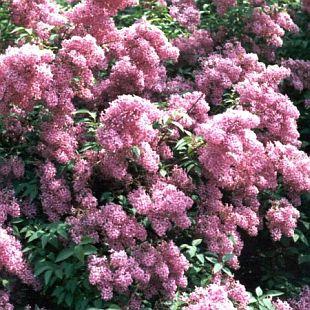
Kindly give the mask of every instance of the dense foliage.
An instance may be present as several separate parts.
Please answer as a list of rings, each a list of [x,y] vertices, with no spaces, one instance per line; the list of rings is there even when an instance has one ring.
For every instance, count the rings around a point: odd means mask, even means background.
[[[0,0],[0,309],[148,309],[229,310],[234,309],[305,310],[310,308],[309,196],[310,184],[310,112],[310,0],[270,0],[81,0]]]

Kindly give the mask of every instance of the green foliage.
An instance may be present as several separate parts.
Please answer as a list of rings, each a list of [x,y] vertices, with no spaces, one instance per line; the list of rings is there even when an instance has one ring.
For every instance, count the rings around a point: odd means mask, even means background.
[[[272,303],[272,298],[275,297],[283,295],[283,292],[274,290],[267,291],[266,293],[263,293],[262,289],[258,286],[255,290],[255,294],[251,294],[251,297],[250,302],[248,308],[250,310],[258,309],[259,310],[275,310],[275,308]]]
[[[207,2],[202,0],[198,0],[197,3],[200,9],[201,13],[201,28],[208,29],[212,31],[216,31],[223,27],[228,31],[227,36],[240,38],[240,37],[244,31],[245,21],[251,16],[252,10],[248,0],[237,0],[238,5],[234,7],[229,8],[224,16],[220,16],[217,14],[215,5],[210,1]]]
[[[210,284],[212,276],[219,272],[221,272],[229,276],[232,276],[232,273],[227,264],[233,257],[233,254],[229,253],[220,258],[215,254],[206,250],[206,246],[202,243],[202,239],[195,239],[189,244],[184,244],[180,245],[180,248],[190,263],[190,267],[187,273],[189,281],[188,289],[192,289],[196,287],[203,287]]]
[[[135,22],[140,19],[145,19],[162,30],[169,39],[175,38],[181,35],[187,34],[189,32],[182,27],[170,16],[168,8],[159,4],[156,0],[140,0],[138,6],[128,8],[122,12],[119,13],[115,19],[116,20],[116,24],[119,28],[131,26]]]
[[[34,33],[33,33],[32,29],[28,29],[23,27],[18,27],[11,22],[10,17],[10,13],[8,7],[8,2],[1,0],[0,3],[0,52],[2,53],[8,46],[22,42],[24,43],[32,41],[35,37]]]
[[[88,281],[87,262],[87,256],[97,253],[97,248],[92,244],[93,240],[89,238],[84,238],[78,246],[69,241],[68,234],[68,225],[62,222],[47,224],[37,220],[27,220],[19,218],[12,221],[15,235],[21,239],[24,245],[23,251],[29,262],[33,268],[35,274],[40,280],[42,284],[42,296],[49,296],[54,304],[59,306],[63,309],[86,309],[89,307],[105,308],[107,306],[100,298],[99,292],[93,287],[91,287]]]
[[[74,112],[74,115],[76,124],[83,124],[84,128],[86,129],[85,138],[87,138],[85,143],[80,147],[79,152],[82,153],[88,150],[99,150],[99,146],[96,140],[96,133],[99,126],[97,113],[96,112],[92,112],[86,109],[79,109]]]
[[[290,58],[297,59],[310,60],[310,55],[309,51],[310,45],[310,33],[308,27],[310,20],[310,15],[304,12],[297,10],[294,19],[295,23],[299,26],[299,31],[297,34],[287,33],[284,40],[283,47],[278,50],[278,57],[287,59]],[[300,6],[300,1],[287,1],[287,5],[288,9],[295,9]]]
[[[90,238],[85,238],[78,246],[69,241],[68,225],[62,222],[49,224],[41,220],[30,220],[23,218],[11,219],[14,234],[22,241],[25,256],[42,284],[41,298],[47,300],[45,305],[53,309],[121,309],[120,305],[127,304],[126,296],[119,296],[117,300],[110,303],[103,302],[97,289],[88,283],[87,256],[104,251],[104,246],[99,250]],[[285,294],[285,297],[297,294],[302,286],[310,283],[309,265],[310,261],[309,242],[310,214],[307,208],[310,202],[310,195],[304,195],[301,211],[301,219],[292,239],[284,238],[278,243],[273,243],[266,232],[261,233],[257,241],[247,240],[250,250],[241,257],[241,270],[236,273],[237,278],[255,292],[252,296],[249,309],[272,310],[271,298]],[[186,295],[197,286],[207,286],[213,275],[220,272],[231,277],[232,273],[227,264],[234,254],[228,253],[221,258],[207,251],[200,238],[193,240],[193,235],[187,232],[178,236],[180,248],[190,263],[190,267],[187,273],[189,284]],[[154,125],[161,127],[163,134],[161,138],[167,142],[174,152],[174,160],[160,167],[160,174],[164,177],[169,174],[176,161],[197,181],[201,175],[201,168],[197,158],[197,149],[206,145],[203,139],[186,130],[180,123],[180,119],[167,119],[161,124]],[[25,176],[19,180],[15,180],[13,184],[17,197],[28,198],[31,202],[39,198],[39,180],[33,164],[36,159],[34,155],[27,156],[36,146],[39,140],[38,132],[29,131],[25,136],[25,142],[17,145],[8,139],[0,115],[0,159],[13,155],[22,156],[26,166]],[[160,28],[169,39],[189,35],[188,31],[171,18],[166,7],[161,6],[154,0],[141,0],[138,6],[129,8],[119,13],[115,20],[118,28],[130,26],[139,19],[144,18]],[[238,0],[238,6],[230,9],[223,17],[219,17],[211,1],[197,0],[197,4],[201,12],[202,21],[201,28],[216,31],[222,27],[228,29],[227,37],[241,38],[246,20],[252,13],[248,0]],[[310,60],[310,35],[307,25],[310,21],[310,16],[298,11],[295,18],[301,30],[298,34],[286,34],[283,47],[276,52],[278,57]],[[36,37],[32,30],[16,26],[11,23],[7,5],[0,0],[0,52],[3,52],[8,45],[33,41]],[[294,101],[301,114],[298,122],[303,151],[310,151],[310,109],[304,106],[305,99],[310,99],[310,91],[298,92],[291,89],[288,85],[284,85],[284,89]],[[76,124],[83,123],[86,127],[87,142],[79,146],[79,153],[83,154],[86,150],[99,150],[96,133],[99,125],[97,113],[84,109],[79,109],[73,114]],[[121,204],[128,213],[136,213],[129,205],[124,193],[114,190],[101,192],[98,198],[102,204],[113,202]],[[175,300],[171,302],[143,300],[143,309],[181,309],[183,305],[181,294],[177,293]],[[211,107],[211,114],[218,114],[238,104],[238,98],[232,89],[223,95],[223,105]],[[49,114],[42,105],[37,105],[33,111],[27,114],[28,122],[37,127],[45,120],[49,118]],[[172,77],[177,74],[192,80],[194,66],[177,66],[168,63],[168,71]],[[300,4],[298,0],[271,1],[282,8],[295,9]],[[276,192],[267,194],[261,199],[268,203],[268,199],[282,197],[282,188],[279,187]],[[176,128],[181,135],[177,143],[169,141],[169,134]],[[8,288],[16,282],[3,276],[0,280],[1,287]],[[50,45],[44,47],[56,49],[57,36],[51,35]],[[139,158],[141,151],[135,145],[131,150],[134,157]],[[61,173],[70,172],[72,165],[62,167]],[[63,0],[56,0],[65,7],[72,5]],[[98,73],[98,77],[103,78],[108,74],[104,71]],[[167,102],[160,102],[158,106],[167,107]],[[262,287],[255,288],[258,282]],[[141,172],[135,166],[137,174]],[[253,275],[253,279],[249,279],[249,275]],[[194,207],[190,212],[196,212]]]

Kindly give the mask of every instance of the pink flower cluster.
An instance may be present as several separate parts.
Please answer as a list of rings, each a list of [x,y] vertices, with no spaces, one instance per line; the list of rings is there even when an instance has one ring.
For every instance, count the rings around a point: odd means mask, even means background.
[[[56,177],[57,172],[55,166],[50,162],[48,162],[42,166],[41,171],[41,177],[40,181],[41,187],[41,201],[44,212],[49,216],[49,220],[53,221],[58,220],[61,216],[70,212],[71,208],[71,193],[66,183],[65,179]]]
[[[23,177],[24,173],[24,164],[21,158],[14,156],[12,156],[9,158],[2,161],[4,162],[0,163],[0,176],[8,178],[11,176],[11,177],[19,179],[19,178]]]
[[[13,305],[9,303],[9,299],[10,297],[8,293],[4,291],[1,290],[0,293],[0,305],[1,309],[6,310],[12,310],[14,309]]]
[[[295,299],[290,300],[288,301],[293,310],[305,310],[309,308],[310,304],[310,287],[308,286],[304,286],[299,296]]]
[[[237,309],[241,310],[246,309],[249,301],[249,297],[245,290],[245,287],[238,282],[233,279],[229,279],[225,284],[215,283],[211,284],[204,288],[200,287],[197,287],[194,292],[190,294],[188,298],[184,300],[188,305],[183,309],[190,310],[210,310],[219,309],[232,310]]]
[[[54,116],[55,118],[45,122],[41,126],[41,140],[38,146],[38,151],[46,158],[50,160],[55,160],[62,164],[66,164],[71,160],[75,158],[77,146],[75,131],[73,127],[73,121],[71,117],[66,115],[58,116],[55,112]]]
[[[266,80],[267,75],[274,75],[268,83],[274,89],[276,89],[281,80],[289,75],[289,71],[283,67],[268,67],[267,70],[263,63],[259,62],[256,54],[246,52],[239,42],[228,42],[221,51],[223,53],[214,53],[205,58],[201,58],[201,69],[197,70],[195,77],[196,87],[207,95],[207,97],[212,103],[217,104],[221,102],[224,91],[228,90],[234,87],[238,89],[238,85],[243,83],[248,79],[260,81],[263,84]]]
[[[137,221],[134,217],[128,216],[121,206],[112,203],[101,207],[100,209],[90,210],[84,216],[78,217],[72,217],[67,220],[71,226],[71,234],[73,239],[76,243],[80,242],[83,236],[88,236],[93,238],[98,243],[102,237],[108,245],[109,244],[110,248],[116,250],[121,250],[125,247],[132,247],[136,245],[136,240],[145,241],[147,233],[144,227],[140,224]]]
[[[201,124],[196,130],[197,134],[203,137],[207,145],[199,151],[199,158],[206,175],[210,177],[223,188],[232,190],[242,186],[247,186],[251,184],[255,184],[257,177],[263,174],[263,170],[266,163],[266,157],[264,153],[264,148],[263,143],[259,142],[255,134],[252,129],[259,126],[259,117],[246,111],[239,110],[227,110],[226,112],[214,116],[209,122]]]
[[[107,11],[109,15],[113,16],[116,15],[119,10],[122,10],[126,8],[127,7],[132,6],[137,4],[137,0],[95,0],[94,2],[98,3],[102,8],[103,9]]]
[[[287,301],[283,301],[278,298],[278,299],[272,302],[273,307],[277,310],[293,310],[293,309]]]
[[[169,114],[171,113],[171,119],[175,120],[182,124],[184,128],[192,128],[197,123],[201,123],[205,122],[208,118],[208,113],[210,109],[209,105],[205,100],[205,95],[200,92],[193,92],[191,93],[186,93],[182,95],[175,94],[170,97],[168,102]]]
[[[290,84],[297,90],[301,91],[310,89],[310,61],[287,59],[289,60],[286,60],[282,61],[282,65],[285,67],[290,69],[291,73],[289,80]]]
[[[285,34],[285,30],[292,32],[298,32],[299,28],[292,20],[288,13],[284,12],[277,12],[275,8],[267,6],[257,7],[253,9],[253,13],[251,18],[249,21],[249,29],[256,37],[265,39],[268,45],[276,47],[281,47],[283,43],[282,38]]]
[[[113,291],[120,293],[124,293],[128,291],[129,285],[138,284],[138,290],[143,291],[148,298],[162,293],[166,298],[171,298],[174,294],[178,287],[186,287],[187,282],[184,273],[189,267],[188,263],[184,256],[180,253],[178,248],[171,242],[163,242],[156,247],[154,247],[148,243],[144,243],[134,249],[131,256],[127,255],[125,251],[112,252],[109,258],[103,257],[92,256],[89,261],[88,266],[90,272],[89,279],[90,283],[97,286],[101,292],[101,295],[104,300],[110,300],[113,296]]]
[[[12,21],[17,24],[25,27],[34,29],[39,37],[46,40],[49,38],[51,30],[56,27],[64,26],[67,21],[65,17],[62,13],[59,6],[56,1],[52,0],[7,0],[10,4]]]
[[[186,196],[183,192],[179,190],[173,185],[162,181],[159,181],[154,184],[150,190],[151,194],[147,194],[143,188],[139,188],[128,195],[130,203],[136,208],[138,213],[147,216],[151,223],[154,230],[159,236],[163,236],[168,230],[172,228],[172,223],[182,229],[188,229],[191,224],[190,220],[185,212],[192,207],[193,203],[192,199]]]
[[[235,0],[213,0],[213,2],[216,6],[218,14],[223,15],[232,7],[235,7],[237,5],[237,1]]]
[[[298,219],[300,214],[298,210],[291,205],[285,198],[278,201],[274,201],[271,203],[271,207],[268,211],[266,215],[267,225],[270,231],[272,237],[274,241],[280,240],[281,236],[284,235],[288,237],[292,237],[294,233],[294,229],[296,228]]]
[[[298,197],[300,193],[308,191],[310,187],[310,161],[308,156],[303,152],[299,150],[293,145],[284,145],[278,141],[273,144],[271,142],[267,147],[268,155],[270,159],[274,164],[277,171],[283,178],[283,182],[288,189],[289,193],[292,197]]]
[[[64,220],[70,225],[71,239],[78,244],[85,235],[93,238],[99,253],[110,253],[105,256],[92,256],[88,262],[90,283],[98,287],[104,300],[111,300],[115,294],[128,294],[132,304],[138,306],[140,297],[150,299],[159,295],[172,300],[178,289],[187,287],[186,273],[189,264],[176,245],[193,234],[202,237],[207,249],[218,254],[220,259],[226,254],[234,254],[227,264],[233,268],[239,268],[238,257],[243,249],[242,230],[254,238],[265,221],[275,241],[283,235],[292,236],[299,216],[296,206],[300,204],[300,194],[310,190],[310,159],[301,149],[297,127],[298,111],[291,100],[281,92],[281,82],[285,79],[299,91],[309,89],[309,61],[285,59],[280,66],[261,63],[256,54],[247,52],[235,39],[224,43],[224,37],[230,35],[222,28],[216,33],[200,28],[200,12],[194,0],[173,0],[166,3],[171,15],[188,32],[170,42],[161,30],[144,19],[118,30],[113,19],[119,11],[136,4],[135,0],[91,0],[73,1],[64,13],[53,0],[10,0],[13,22],[33,29],[38,36],[29,44],[8,48],[0,58],[0,116],[4,126],[0,133],[0,148],[7,152],[0,165],[0,268],[29,284],[38,285],[22,255],[21,243],[13,236],[8,221],[21,213],[31,218],[41,206],[50,221]],[[245,17],[244,39],[249,48],[260,54],[267,52],[274,56],[275,48],[281,46],[285,31],[297,32],[298,28],[287,13],[259,1],[250,1],[253,13],[250,19]],[[246,309],[248,297],[243,286],[232,279],[221,280],[203,288],[199,288],[187,299],[188,309]],[[12,185],[26,181],[31,169],[40,181],[40,194],[32,201],[25,197],[15,196]],[[273,202],[266,214],[261,207],[261,195],[266,190],[275,193],[280,185],[285,198]],[[235,0],[213,0],[218,13],[222,15],[237,4]],[[0,307],[9,307],[7,294],[0,292]],[[194,162],[195,169],[184,170],[188,163]],[[51,33],[56,34],[53,40],[48,40]],[[100,198],[108,202],[100,206]],[[260,42],[267,42],[263,48]]]
[[[73,33],[83,36],[89,34],[96,38],[99,45],[111,43],[118,42],[120,38],[118,31],[115,26],[113,19],[111,17],[117,14],[117,11],[137,3],[137,0],[116,0],[118,1],[111,0],[107,1],[97,0],[83,0],[66,13],[66,15],[71,23],[74,25]]]
[[[98,70],[106,67],[105,52],[98,46],[95,39],[88,34],[84,37],[73,36],[69,39],[62,42],[62,47],[59,51],[52,68],[52,76],[53,80],[48,89],[46,104],[52,114],[49,119],[41,124],[41,140],[38,146],[38,150],[42,153],[44,157],[50,160],[56,159],[59,163],[65,164],[75,158],[77,146],[77,139],[78,128],[74,128],[72,113],[75,109],[72,102],[74,97],[78,97],[85,100],[89,100],[93,99],[92,89],[94,85],[94,79],[93,70]]]
[[[33,275],[28,265],[23,258],[22,247],[19,241],[15,237],[8,233],[7,229],[0,227],[0,272],[3,268],[8,272],[18,277],[25,283],[33,286],[37,289],[39,285],[38,282]]]
[[[105,54],[102,48],[98,46],[95,38],[88,34],[84,37],[74,36],[69,39],[62,42],[62,47],[57,55],[61,58],[63,64],[67,64],[69,73],[71,73],[72,79],[77,78],[78,80],[75,84],[76,91],[78,95],[82,98],[88,99],[92,99],[92,95],[88,93],[91,85],[93,85],[94,77],[92,71],[93,68],[102,69],[106,67],[106,63]]]
[[[73,190],[75,194],[74,198],[78,204],[83,209],[94,209],[98,204],[96,197],[93,195],[91,187],[88,184],[91,178],[93,171],[94,162],[91,158],[82,159],[80,158],[76,160],[75,165],[73,171]]]
[[[202,236],[209,250],[222,256],[226,254],[235,254],[228,263],[232,268],[239,268],[238,257],[243,247],[243,243],[240,235],[238,231],[238,227],[244,229],[251,236],[257,235],[259,223],[260,223],[259,219],[257,206],[258,204],[254,192],[254,199],[244,198],[239,201],[235,198],[236,208],[232,205],[225,204],[221,201],[223,195],[217,186],[211,183],[206,186],[204,186],[199,189],[199,193],[202,200],[199,214],[196,219],[196,230],[198,235]],[[245,206],[246,203],[250,203],[250,207]]]
[[[89,261],[88,266],[90,272],[89,277],[89,281],[92,285],[96,285],[100,291],[102,299],[107,300],[112,299],[114,290],[118,293],[123,293],[127,291],[129,286],[132,285],[135,279],[135,274],[132,273],[137,270],[134,259],[128,257],[125,251],[120,251],[118,252],[113,252],[111,255],[109,260],[105,257],[100,257],[92,256]]]
[[[26,44],[19,48],[15,47],[9,47],[4,54],[0,55],[0,81],[1,79],[0,96],[1,101],[0,108],[1,115],[7,115],[10,111],[10,106],[14,105],[26,111],[31,111],[36,101],[45,100],[48,104],[49,100],[48,88],[51,86],[53,76],[51,70],[50,63],[54,60],[54,56],[52,52],[48,50],[43,50],[35,45]]]
[[[308,0],[302,0],[302,7],[305,12],[309,14],[310,14],[310,1]]]
[[[14,195],[14,191],[6,188],[4,189],[0,189],[0,227],[7,220],[8,216],[16,217],[20,216],[20,207]]]
[[[172,4],[169,8],[170,15],[178,21],[180,25],[192,31],[200,24],[200,13],[196,6],[195,1],[191,0],[172,0]]]
[[[205,56],[213,50],[214,44],[213,39],[212,39],[209,31],[201,29],[195,31],[189,36],[182,36],[177,38],[173,40],[174,45],[180,50],[180,54],[179,61],[182,62],[187,62],[193,65],[200,57]]]
[[[108,79],[102,81],[97,90],[98,93],[113,99],[118,95],[131,93],[140,94],[144,91],[152,91],[161,92],[165,85],[166,73],[164,62],[169,60],[176,61],[178,57],[179,53],[178,49],[171,44],[165,36],[163,32],[146,21],[141,20],[137,22],[130,27],[122,29],[119,33],[120,37],[117,44],[111,44],[111,52],[116,53],[117,60]]]
[[[273,306],[274,306],[276,310],[306,310],[309,308],[310,304],[310,290],[309,286],[304,286],[306,287],[303,287],[300,293],[296,298],[292,299],[288,299],[287,301],[283,301],[279,299],[273,302]]]
[[[192,192],[195,188],[194,182],[193,181],[189,175],[188,175],[184,169],[177,167],[179,166],[174,166],[172,170],[171,171],[171,175],[168,179],[168,182],[172,184],[178,188],[179,189],[185,192]]]
[[[240,96],[240,103],[253,114],[259,115],[260,119],[259,129],[261,127],[261,132],[259,135],[260,140],[265,142],[270,141],[279,140],[284,143],[289,143],[297,146],[299,142],[297,140],[299,136],[296,125],[296,121],[299,116],[298,110],[286,95],[281,94],[278,89],[278,85],[283,78],[289,76],[289,71],[283,67],[276,66],[269,66],[258,73],[256,72],[247,75],[245,79],[236,86],[236,90]]]
[[[215,55],[210,55],[207,59],[202,62],[201,71],[197,73],[195,77],[196,87],[201,91],[207,94],[210,101],[215,104],[219,104],[221,102],[222,96],[225,90],[231,88],[233,84],[239,80],[242,69],[235,63],[233,59],[225,58],[217,54],[213,54]]]
[[[158,168],[159,158],[154,149],[157,143],[156,140],[158,131],[153,128],[153,123],[160,118],[161,112],[148,100],[135,96],[128,96],[124,95],[112,102],[109,107],[101,117],[100,120],[103,126],[99,128],[97,133],[98,141],[104,149],[104,153],[102,153],[102,158],[103,172],[116,178],[121,179],[127,175],[127,158],[134,160],[143,166],[148,172],[156,172]],[[137,158],[133,152],[135,147],[141,150],[141,156]]]

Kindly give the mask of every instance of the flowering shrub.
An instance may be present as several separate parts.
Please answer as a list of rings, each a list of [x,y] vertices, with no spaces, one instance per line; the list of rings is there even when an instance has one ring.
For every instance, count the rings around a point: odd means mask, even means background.
[[[54,0],[1,0],[0,12],[0,309],[51,309],[60,307],[66,309],[308,309],[310,305],[308,284],[310,215],[305,206],[309,200],[310,180],[309,136],[310,68],[309,55],[303,51],[310,46],[306,33],[310,26],[309,3],[303,0],[301,7],[294,1],[275,1],[107,0],[58,1]],[[297,47],[301,38],[305,38],[301,49]]]

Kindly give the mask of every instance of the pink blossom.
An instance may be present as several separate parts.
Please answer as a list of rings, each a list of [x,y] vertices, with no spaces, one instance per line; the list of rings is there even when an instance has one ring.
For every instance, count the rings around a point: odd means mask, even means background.
[[[137,209],[137,212],[148,217],[151,222],[153,228],[159,236],[163,236],[166,232],[168,230],[172,228],[172,223],[181,228],[184,229],[188,228],[191,224],[190,220],[185,212],[192,207],[193,201],[182,192],[177,190],[176,186],[159,181],[153,185],[151,189],[151,195],[148,195],[143,188],[139,188],[128,195],[130,203]]]
[[[292,237],[294,233],[294,229],[295,229],[297,225],[297,221],[300,215],[299,211],[295,208],[284,198],[280,199],[282,200],[277,201],[273,201],[271,207],[268,211],[266,215],[267,225],[270,231],[272,238],[276,241],[280,240],[281,236],[284,235],[288,237]]]
[[[237,1],[235,0],[213,0],[216,6],[218,14],[223,15],[232,7],[236,6],[237,5]]]
[[[4,291],[1,290],[0,293],[0,303],[1,309],[6,310],[13,310],[14,308],[14,306],[13,305],[9,303],[9,299],[10,297],[8,293]]]
[[[38,282],[35,278],[27,263],[24,261],[23,257],[21,244],[19,242],[15,237],[11,235],[4,229],[0,227],[0,270],[3,268],[8,272],[20,278],[23,282],[36,288],[38,288]]]
[[[19,25],[23,26],[27,28],[33,28],[41,39],[47,40],[49,37],[51,29],[54,27],[64,26],[67,21],[65,17],[62,13],[59,6],[56,1],[52,0],[9,0],[12,13],[12,18],[13,22]]]
[[[289,300],[288,301],[291,307],[295,310],[306,310],[309,308],[310,302],[310,290],[309,286],[304,286],[306,287],[303,287],[300,294],[297,298]]]
[[[41,178],[40,182],[41,186],[41,195],[40,197],[42,205],[44,211],[48,216],[51,221],[57,220],[63,215],[68,213],[71,209],[71,194],[66,182],[63,178],[56,178],[56,168],[51,162],[47,162],[41,169]]]
[[[310,14],[310,1],[308,0],[303,0],[302,3],[302,8],[306,13]]]
[[[73,239],[76,243],[80,242],[83,236],[88,236],[93,238],[99,242],[100,236],[104,236],[104,239],[112,249],[119,250],[125,247],[132,247],[136,244],[136,240],[144,241],[147,235],[146,231],[142,225],[138,223],[134,217],[128,216],[121,206],[112,203],[101,207],[100,209],[94,209],[87,211],[85,215],[80,217],[72,217],[67,220],[71,226],[71,234]]]
[[[196,6],[194,1],[192,0],[172,0],[172,4],[169,8],[169,11],[170,15],[178,21],[180,25],[192,31],[200,24],[200,13]]]
[[[174,45],[180,50],[180,54],[179,61],[182,62],[186,61],[192,64],[196,62],[200,57],[205,56],[213,50],[214,44],[213,40],[212,40],[210,32],[206,30],[199,29],[194,31],[191,35],[187,37],[185,36],[179,37],[173,40]]]
[[[11,189],[6,188],[4,189],[0,189],[0,225],[4,223],[7,220],[8,216],[16,217],[20,216],[20,206],[16,198],[15,199],[14,191]]]
[[[2,106],[0,106],[0,110],[2,114],[8,114],[9,110],[8,104],[14,102],[21,110],[31,111],[36,101],[41,100],[48,100],[48,90],[52,82],[53,77],[50,64],[53,60],[54,56],[52,52],[48,50],[43,50],[35,45],[26,44],[19,48],[15,47],[9,47],[4,54],[0,55],[0,78],[2,82],[2,85],[0,89],[0,98],[2,101]]]
[[[101,290],[101,295],[104,300],[110,300],[113,296],[113,292],[124,293],[128,292],[129,286],[135,282],[139,284],[139,290],[141,290],[150,298],[155,295],[161,294],[168,298],[173,298],[177,287],[186,287],[186,279],[183,273],[189,268],[188,263],[183,255],[181,255],[177,247],[171,242],[161,242],[156,248],[145,242],[140,246],[135,248],[132,256],[128,256],[125,251],[112,252],[109,259],[106,257],[100,257],[92,256],[89,261],[88,267],[90,272],[89,279],[90,283],[97,286]]]

